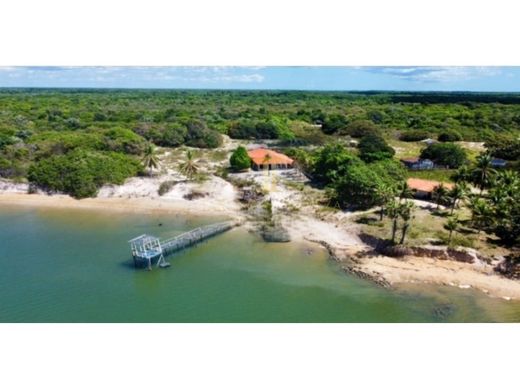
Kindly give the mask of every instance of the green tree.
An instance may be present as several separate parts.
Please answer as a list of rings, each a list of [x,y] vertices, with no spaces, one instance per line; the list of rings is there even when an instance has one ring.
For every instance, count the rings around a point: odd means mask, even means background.
[[[492,157],[490,153],[482,153],[477,157],[476,164],[474,171],[473,170],[474,181],[480,189],[480,193],[482,194],[483,190],[489,184],[490,176],[496,173],[495,169],[493,169],[492,164]]]
[[[457,183],[449,192],[448,195],[450,199],[451,203],[451,209],[450,214],[452,215],[459,202],[467,197],[469,193],[469,188],[466,182],[459,182],[461,183]]]
[[[179,171],[190,180],[194,179],[193,178],[197,173],[199,169],[199,168],[194,159],[194,158],[193,154],[191,150],[186,151],[186,160],[182,163],[181,163],[179,167]]]
[[[375,134],[367,134],[361,138],[359,143],[358,148],[360,152],[360,158],[364,161],[369,163],[370,162],[392,158],[395,154],[395,150],[389,145],[386,142],[382,136]]]
[[[332,114],[325,118],[322,124],[322,131],[326,134],[332,134],[342,130],[346,128],[348,121],[344,115],[340,114]]]
[[[340,205],[364,209],[372,207],[378,204],[379,200],[378,193],[378,189],[383,183],[380,177],[365,164],[360,162],[349,165],[341,176],[333,181],[330,185],[335,191],[336,198]]]
[[[443,183],[439,184],[441,185],[435,187],[433,191],[433,198],[435,201],[437,205],[437,209],[439,209],[440,205],[445,203],[447,199],[448,195],[448,191]]]
[[[395,240],[397,231],[399,214],[400,208],[400,203],[395,200],[396,199],[392,199],[387,203],[386,207],[386,211],[388,216],[392,222],[391,227],[391,243],[395,245]]]
[[[401,201],[406,198],[411,198],[413,197],[413,193],[411,189],[409,187],[406,181],[402,180],[404,181],[400,182],[397,189],[398,193],[399,201]]]
[[[322,148],[320,148],[313,159],[313,166],[312,170],[314,178],[318,181],[327,184],[339,179],[343,176],[350,165],[360,161],[357,157],[348,152],[344,146],[337,144],[329,144]]]
[[[458,217],[457,215],[453,215],[446,220],[448,221],[444,224],[444,228],[449,231],[448,242],[448,246],[452,245],[451,244],[453,232],[458,228],[459,222]]]
[[[244,146],[238,146],[232,154],[230,158],[230,164],[232,169],[238,171],[244,170],[250,168],[251,164],[251,160]]]
[[[408,200],[407,202],[400,204],[398,208],[398,216],[402,219],[403,223],[401,232],[401,236],[400,245],[403,245],[405,240],[406,235],[410,226],[410,222],[413,217],[414,202]]]
[[[144,166],[144,168],[148,170],[150,176],[154,175],[153,174],[153,169],[158,169],[159,165],[159,161],[156,148],[155,147],[152,143],[148,143],[145,147],[143,155],[142,162]]]
[[[441,142],[452,142],[461,141],[462,137],[460,133],[454,130],[446,130],[439,134],[438,139]]]
[[[421,158],[429,159],[435,162],[436,164],[449,167],[450,168],[457,168],[464,164],[467,159],[467,155],[464,149],[457,145],[452,143],[438,143],[436,144],[432,144],[425,148],[421,153]]]
[[[486,226],[488,226],[491,222],[491,208],[487,201],[481,198],[476,197],[472,197],[468,205],[469,209],[470,209],[472,214],[471,221],[473,225],[477,230],[478,234]]]
[[[471,180],[472,174],[470,169],[468,165],[462,165],[462,166],[458,168],[456,172],[451,176],[452,180],[456,183],[463,182],[467,182]]]
[[[387,205],[395,196],[395,189],[391,186],[385,183],[382,183],[377,189],[378,202],[380,205],[380,221],[382,221],[384,217],[386,204]]]
[[[342,134],[345,134],[355,138],[360,138],[370,134],[381,134],[378,128],[373,122],[366,120],[355,120],[350,123],[346,126],[345,130],[339,132]]]

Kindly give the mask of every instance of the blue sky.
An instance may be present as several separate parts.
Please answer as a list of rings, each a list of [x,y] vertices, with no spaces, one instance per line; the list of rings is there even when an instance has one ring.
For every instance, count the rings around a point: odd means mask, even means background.
[[[227,67],[218,66],[186,67],[79,67],[40,66],[42,67],[0,67],[0,87],[76,87],[99,88],[196,88],[219,89],[279,89],[312,90],[424,90],[449,91],[453,90],[474,91],[493,91],[520,92],[520,67],[422,67],[410,66],[388,67],[383,66],[373,67]]]

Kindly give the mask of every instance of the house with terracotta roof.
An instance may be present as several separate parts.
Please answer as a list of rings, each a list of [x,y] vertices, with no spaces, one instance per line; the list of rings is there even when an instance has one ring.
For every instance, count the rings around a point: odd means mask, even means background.
[[[260,148],[256,149],[250,150],[249,149],[248,154],[252,161],[252,165],[253,169],[257,170],[261,170],[268,169],[266,170],[281,169],[288,169],[293,167],[294,160],[287,156],[269,149]]]
[[[422,198],[431,199],[434,189],[442,184],[445,188],[449,190],[453,188],[453,184],[447,183],[442,183],[437,181],[429,180],[414,178],[408,178],[407,181],[408,187],[414,192],[414,196],[418,198]]]

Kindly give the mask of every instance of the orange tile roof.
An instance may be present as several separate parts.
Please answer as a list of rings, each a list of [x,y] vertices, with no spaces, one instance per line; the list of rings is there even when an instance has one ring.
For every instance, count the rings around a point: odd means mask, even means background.
[[[431,192],[437,187],[441,185],[441,182],[431,180],[427,180],[414,178],[408,178],[407,181],[408,187],[413,190],[416,190],[426,192]],[[445,188],[449,189],[453,188],[453,184],[447,183],[442,183]]]
[[[256,149],[248,151],[249,156],[254,163],[258,165],[265,164],[292,164],[294,160],[285,155],[268,149],[264,149],[260,148],[261,149]]]

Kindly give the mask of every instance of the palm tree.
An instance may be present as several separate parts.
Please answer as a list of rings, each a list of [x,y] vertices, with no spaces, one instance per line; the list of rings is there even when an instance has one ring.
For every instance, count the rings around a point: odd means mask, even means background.
[[[520,187],[520,178],[518,174],[514,171],[510,170],[505,170],[507,171],[502,171],[498,172],[493,176],[489,179],[493,182],[493,186],[505,186],[511,188],[516,188]]]
[[[386,206],[386,209],[388,217],[392,220],[392,229],[391,240],[392,244],[395,244],[395,240],[399,215],[399,210],[400,204],[395,199],[391,199]]]
[[[457,214],[453,216],[449,217],[444,227],[446,229],[449,231],[448,242],[448,246],[452,245],[451,244],[452,237],[453,233],[457,228],[459,223]]]
[[[149,170],[149,174],[151,177],[153,173],[153,169],[157,169],[159,166],[159,162],[156,149],[152,143],[147,143],[144,152],[142,162],[145,168]]]
[[[385,205],[388,204],[389,201],[393,199],[395,195],[394,190],[394,188],[386,184],[383,184],[378,187],[377,191],[378,193],[378,197],[381,203],[380,212],[380,221],[382,221],[384,216],[385,209]]]
[[[491,209],[489,204],[481,198],[475,197],[470,200],[469,207],[472,213],[472,217],[471,220],[473,224],[477,229],[478,234],[486,224],[490,221],[491,213]]]
[[[263,165],[267,165],[268,172],[268,176],[270,174],[270,170],[269,163],[271,160],[272,159],[269,153],[267,153],[264,158],[262,162]]]
[[[180,172],[184,175],[190,180],[191,180],[198,171],[199,167],[197,165],[194,160],[192,151],[188,150],[186,154],[186,161],[181,164],[179,168]]]
[[[469,168],[467,165],[463,165],[452,175],[452,179],[456,182],[454,183],[466,182],[470,180],[471,178],[471,173]]]
[[[414,195],[413,194],[406,181],[404,181],[399,185],[398,189],[399,197],[399,201],[400,201],[405,198],[410,198]]]
[[[480,193],[482,194],[483,190],[489,183],[489,179],[492,174],[496,173],[495,169],[493,169],[491,164],[492,162],[492,158],[491,153],[488,152],[480,154],[477,158],[476,163],[476,167],[474,173],[477,183],[480,189]]]
[[[450,215],[452,215],[459,201],[465,199],[469,192],[469,190],[468,186],[466,182],[460,182],[455,185],[449,192],[449,196],[451,200],[451,210]]]
[[[408,230],[410,225],[410,221],[413,217],[412,212],[414,208],[414,203],[411,201],[407,201],[399,206],[398,214],[401,218],[403,220],[402,233],[401,239],[400,241],[400,245],[404,244],[406,234]]]
[[[439,208],[441,203],[445,203],[448,193],[448,191],[444,185],[444,183],[439,184],[441,185],[435,187],[433,191],[433,198],[435,201],[437,205],[437,211]]]

